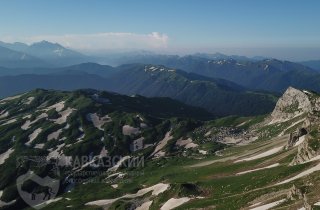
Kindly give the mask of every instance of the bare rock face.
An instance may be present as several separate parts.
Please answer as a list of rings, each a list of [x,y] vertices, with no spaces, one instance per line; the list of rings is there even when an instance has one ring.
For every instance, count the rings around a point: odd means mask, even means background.
[[[281,122],[289,120],[295,117],[308,112],[311,111],[312,107],[311,103],[308,96],[309,93],[305,91],[301,91],[291,87],[289,87],[283,95],[278,101],[275,108],[271,114],[271,118],[272,122]]]
[[[293,186],[292,186],[287,194],[287,199],[290,200],[298,200],[303,199],[304,196],[303,195],[302,191],[293,184]]]
[[[297,142],[298,142],[300,137],[307,135],[308,133],[307,129],[302,127],[302,128],[297,129],[295,132],[290,133],[290,136],[288,142],[286,146],[286,150],[287,149],[294,147]]]
[[[292,201],[299,200],[303,200],[304,208],[306,210],[311,210],[312,208],[310,204],[308,203],[308,199],[306,194],[300,189],[298,188],[293,184],[293,186],[292,186],[287,194],[287,199]]]
[[[313,157],[317,156],[317,152],[315,151],[311,148],[310,147],[307,140],[306,139],[303,143],[298,146],[298,151],[296,155],[290,164],[290,165],[294,165],[301,164],[312,159]]]
[[[291,132],[286,148],[288,149],[296,146],[298,147],[298,151],[296,155],[290,164],[291,165],[295,165],[304,163],[310,160],[316,156],[320,154],[320,151],[314,151],[313,147],[309,145],[313,137],[309,134],[311,131],[318,130],[320,123],[320,97],[317,93],[311,92],[304,90],[303,91],[290,87],[289,87],[278,101],[275,108],[272,113],[267,122],[270,124],[275,123],[279,123],[286,122],[289,120],[295,119],[290,126],[292,127],[299,122],[303,122],[302,126],[296,129],[296,131]]]
[[[319,155],[320,155],[320,151],[315,151],[310,145],[310,141],[313,137],[309,133],[313,126],[313,129],[319,127],[320,121],[318,116],[313,113],[309,113],[304,122],[301,128],[300,128],[295,132],[291,133],[290,138],[287,145],[287,148],[293,147],[297,141],[301,136],[305,136],[304,141],[299,144],[298,147],[298,151],[296,155],[290,164],[291,165],[295,165],[304,163],[310,160]]]
[[[305,193],[303,198],[304,202],[304,206],[305,210],[312,210],[312,206],[309,204],[308,199]]]

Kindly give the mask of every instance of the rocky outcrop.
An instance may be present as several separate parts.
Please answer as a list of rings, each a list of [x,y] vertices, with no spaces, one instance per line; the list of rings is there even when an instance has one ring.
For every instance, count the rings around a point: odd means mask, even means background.
[[[298,151],[296,155],[290,164],[291,165],[295,165],[304,163],[310,160],[316,156],[317,156],[317,152],[312,149],[309,145],[307,138],[305,141],[301,143],[298,147]]]
[[[311,160],[320,154],[320,151],[314,151],[316,150],[320,150],[311,145],[310,141],[314,139],[315,137],[309,134],[315,131],[319,133],[320,117],[320,96],[316,93],[303,90],[303,91],[290,87],[289,87],[278,101],[275,108],[270,116],[265,123],[269,125],[275,123],[287,123],[289,127],[286,126],[284,130],[280,135],[291,130],[295,128],[297,129],[291,133],[287,143],[286,148],[287,149],[294,147],[298,147],[298,151],[296,155],[290,164],[291,165],[295,165],[304,163]],[[300,123],[303,124],[297,128],[296,128]],[[287,122],[292,119],[294,121]]]
[[[303,200],[303,205],[305,206],[303,206],[305,210],[311,210],[312,208],[310,204],[308,203],[308,199],[306,194],[301,189],[297,187],[293,184],[293,186],[292,186],[287,194],[287,199],[293,201],[299,200]]]
[[[310,111],[311,111],[312,107],[311,103],[308,96],[309,95],[307,92],[301,91],[291,87],[289,87],[278,101],[271,115],[271,121],[272,123],[279,122],[283,122],[294,118]]]
[[[293,184],[293,186],[292,186],[287,194],[287,199],[290,200],[295,201],[293,200],[298,200],[303,199],[304,196],[303,195],[302,191]]]
[[[301,137],[306,136],[308,132],[306,128],[299,128],[294,132],[290,133],[290,136],[288,142],[286,146],[286,149],[288,149],[295,146],[300,140],[301,142]]]
[[[312,210],[312,206],[309,204],[308,199],[305,193],[303,198],[304,202],[304,206],[305,210]]]

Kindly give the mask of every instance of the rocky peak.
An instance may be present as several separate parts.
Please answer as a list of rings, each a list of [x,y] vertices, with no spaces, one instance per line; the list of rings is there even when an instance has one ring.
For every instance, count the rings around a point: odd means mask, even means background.
[[[282,121],[286,121],[294,118],[303,114],[307,113],[312,110],[312,107],[311,102],[309,98],[309,94],[307,92],[301,91],[292,87],[289,87],[278,101],[271,115],[272,121],[275,122]]]

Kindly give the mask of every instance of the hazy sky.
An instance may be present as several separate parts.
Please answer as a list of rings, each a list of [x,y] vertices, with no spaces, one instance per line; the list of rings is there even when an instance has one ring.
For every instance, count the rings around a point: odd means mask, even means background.
[[[202,52],[214,52],[218,51],[230,54],[255,55],[264,55],[294,60],[315,59],[320,59],[320,29],[319,25],[320,15],[320,0],[200,0],[116,0],[112,1],[101,0],[3,0],[0,3],[0,40],[11,42],[21,41],[30,43],[44,39],[60,43],[69,47],[84,51],[124,49],[144,49],[163,52],[179,53]]]

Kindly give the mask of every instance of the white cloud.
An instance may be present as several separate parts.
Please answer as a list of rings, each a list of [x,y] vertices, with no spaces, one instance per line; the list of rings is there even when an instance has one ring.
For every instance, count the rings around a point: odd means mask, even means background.
[[[20,41],[29,43],[38,42],[44,40],[51,42],[56,42],[61,44],[67,47],[80,50],[103,50],[126,49],[162,49],[167,48],[168,42],[168,35],[157,32],[153,32],[149,34],[122,33],[112,32],[106,32],[108,33],[84,34],[78,34],[56,35],[43,35],[27,37],[17,40]]]

